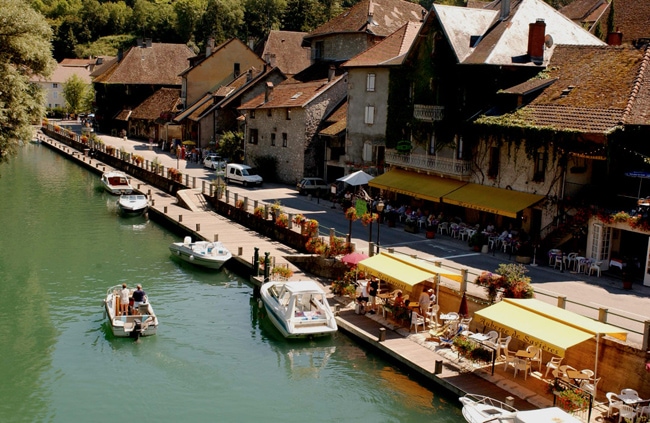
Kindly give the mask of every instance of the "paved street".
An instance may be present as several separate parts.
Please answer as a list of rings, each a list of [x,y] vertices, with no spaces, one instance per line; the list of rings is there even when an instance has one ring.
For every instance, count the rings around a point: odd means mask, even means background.
[[[539,299],[556,304],[556,296],[566,296],[568,301],[567,309],[596,318],[599,310],[589,309],[603,307],[610,311],[608,322],[639,332],[643,331],[643,321],[650,320],[650,289],[637,281],[631,291],[622,290],[622,281],[614,275],[604,275],[600,277],[564,272],[543,265],[539,266],[527,266]],[[399,223],[394,229],[382,224],[379,230],[381,248],[393,247],[397,251],[407,254],[414,254],[421,258],[443,261],[443,265],[458,269],[467,268],[470,273],[470,280],[484,270],[493,271],[502,263],[513,261],[513,257],[500,251],[487,254],[476,253],[470,250],[466,242],[443,235],[427,240],[423,233],[413,234],[405,232]],[[332,202],[299,195],[293,186],[266,183],[260,188],[247,188],[237,185],[230,185],[229,190],[250,199],[272,203],[278,199],[286,211],[292,213],[304,213],[307,217],[319,220],[321,228],[334,228],[341,237],[348,232],[349,224],[339,206],[332,208]],[[138,154],[150,161],[157,157],[160,163],[166,167],[177,167],[184,173],[201,179],[210,180],[215,179],[215,171],[203,168],[202,163],[191,163],[177,159],[168,152],[161,151],[157,148],[149,149],[148,143],[99,134],[106,144]],[[352,237],[359,251],[368,252],[368,229],[358,221],[352,224]],[[630,333],[628,339],[634,343],[641,344],[641,334]],[[372,226],[372,240],[377,241],[377,224]],[[472,284],[467,288],[471,292],[479,292],[483,289]],[[611,313],[639,321],[635,323],[616,316]],[[543,256],[546,252],[537,252],[537,257]]]

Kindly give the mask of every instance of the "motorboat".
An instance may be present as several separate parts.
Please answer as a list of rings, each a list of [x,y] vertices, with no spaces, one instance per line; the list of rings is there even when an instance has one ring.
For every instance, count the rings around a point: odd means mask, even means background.
[[[495,399],[485,396],[473,394],[467,394],[459,399],[463,406],[461,412],[467,423],[486,423],[490,422],[497,423],[515,423],[518,410],[511,406]]]
[[[130,183],[129,177],[123,172],[119,171],[109,171],[103,173],[101,179],[103,185],[106,191],[114,195],[129,194],[133,193],[133,189]]]
[[[213,269],[219,269],[233,256],[230,252],[222,243],[218,242],[199,241],[193,242],[190,236],[186,236],[183,242],[172,243],[169,247],[172,254],[187,262],[195,265]]]
[[[542,422],[565,423],[579,423],[582,421],[563,410],[557,407],[549,407],[535,410],[520,411],[516,414],[515,421],[517,423],[533,423]]]
[[[337,331],[338,327],[333,313],[327,301],[326,294],[321,285],[311,279],[302,281],[271,281],[263,284],[260,290],[261,300],[272,322],[285,338],[309,338],[325,336]]]
[[[105,314],[107,318],[113,334],[116,337],[132,337],[137,339],[141,336],[148,336],[156,334],[159,322],[151,305],[146,297],[144,302],[140,304],[137,310],[129,306],[130,312],[126,315],[121,315],[119,311],[120,293],[123,285],[119,284],[108,289],[104,302]],[[129,297],[131,298],[134,288],[129,288]]]
[[[146,195],[138,194],[124,194],[119,197],[117,202],[120,212],[124,215],[140,215],[144,213],[148,210],[150,204],[148,199]]]

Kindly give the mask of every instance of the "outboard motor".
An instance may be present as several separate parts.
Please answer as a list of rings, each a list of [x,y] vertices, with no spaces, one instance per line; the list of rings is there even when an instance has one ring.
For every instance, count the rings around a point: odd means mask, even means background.
[[[135,341],[138,341],[142,331],[142,321],[139,319],[134,319],[134,328],[132,332],[131,333],[131,337],[135,338]]]

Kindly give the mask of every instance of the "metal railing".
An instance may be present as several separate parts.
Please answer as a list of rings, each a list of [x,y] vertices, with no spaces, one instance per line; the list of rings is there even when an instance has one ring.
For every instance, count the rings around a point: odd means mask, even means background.
[[[444,117],[445,106],[430,105],[414,104],[414,118],[423,121],[432,122],[437,121],[441,121]]]
[[[385,162],[392,165],[396,165],[430,171],[434,171],[450,175],[461,176],[470,176],[472,167],[472,162],[464,160],[445,158],[437,156],[418,154],[405,154],[392,150],[388,150],[385,154]]]

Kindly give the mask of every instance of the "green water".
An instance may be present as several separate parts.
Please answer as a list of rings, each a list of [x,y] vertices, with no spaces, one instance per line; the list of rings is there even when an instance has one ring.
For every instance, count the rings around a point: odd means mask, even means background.
[[[217,273],[200,270],[172,259],[167,245],[181,238],[142,217],[119,218],[114,198],[99,190],[99,178],[41,145],[28,144],[11,163],[0,165],[0,381],[0,422],[214,422],[255,421],[316,422],[344,421],[375,422],[462,422],[456,397],[431,391],[371,351],[361,347],[341,333],[329,339],[307,342],[286,342],[259,311],[250,284],[226,270]],[[101,301],[108,287],[119,283],[142,284],[162,323],[156,336],[134,340],[113,338],[103,319]]]

